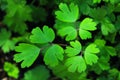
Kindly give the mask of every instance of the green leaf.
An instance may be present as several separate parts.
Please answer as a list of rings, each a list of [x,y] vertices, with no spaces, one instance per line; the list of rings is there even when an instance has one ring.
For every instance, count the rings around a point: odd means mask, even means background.
[[[70,43],[71,46],[67,46],[65,50],[65,53],[67,53],[67,56],[72,57],[70,56],[74,56],[80,53],[82,47],[80,42],[76,40],[74,43],[73,41],[71,42]]]
[[[102,1],[100,0],[93,0],[93,3],[100,3]]]
[[[98,57],[96,55],[92,54],[86,52],[84,58],[85,56],[86,63],[90,65],[93,65],[93,63],[96,63],[98,59]]]
[[[48,80],[48,79],[50,76],[49,70],[44,66],[42,65],[40,65],[36,67],[26,72],[25,71],[24,78],[23,80]]]
[[[77,33],[76,29],[70,26],[68,27],[63,28],[59,30],[58,29],[58,34],[63,37],[66,36],[66,39],[64,40],[68,41],[73,40],[77,37]]]
[[[16,79],[19,77],[19,71],[18,67],[13,64],[9,63],[10,62],[5,62],[4,65],[4,71],[6,71],[8,75],[8,76],[12,77]]]
[[[88,46],[85,50],[84,57],[87,64],[92,65],[92,64],[97,62],[98,58],[96,54],[94,53],[99,53],[99,49],[95,47],[97,46],[95,44],[92,44],[88,45]]]
[[[106,36],[107,35],[110,33],[114,33],[116,31],[115,27],[108,19],[104,19],[104,20],[101,25],[101,28],[102,34]]]
[[[107,12],[105,8],[103,7],[100,8],[100,7],[92,9],[91,9],[89,14],[90,16],[91,17],[95,19],[95,20],[99,22],[103,21],[103,20],[107,14]],[[102,13],[102,14],[101,15],[101,13]]]
[[[72,3],[68,6],[66,5],[68,4],[62,3],[61,2],[59,6],[60,10],[55,12],[56,16],[56,18],[64,22],[75,22],[78,18],[79,14],[79,10],[78,6]]]
[[[30,37],[30,41],[33,43],[38,43],[42,44],[46,43],[51,42],[55,39],[55,34],[53,30],[47,26],[43,26],[43,31],[38,27],[36,27],[36,28],[32,30],[32,35]]]
[[[44,60],[45,64],[50,66],[55,67],[57,64],[58,66],[59,61],[62,61],[64,56],[63,55],[64,51],[63,48],[56,44],[54,44],[50,47],[49,47],[44,56]]]
[[[32,11],[30,7],[27,5],[26,6],[26,1],[24,0],[25,1],[21,0],[16,0],[18,1],[12,0],[13,1],[6,0],[8,4],[7,3],[6,9],[5,9],[7,14],[4,16],[4,18],[3,23],[6,24],[9,29],[15,32],[22,34],[24,34],[27,29],[27,25],[26,25],[25,21],[31,21],[32,20],[31,15],[31,11]]]
[[[98,46],[100,47],[104,47],[106,43],[106,41],[102,39],[96,39],[94,43]]]
[[[114,56],[118,55],[116,53],[116,49],[114,47],[110,46],[105,46],[105,48],[109,54],[109,55]]]
[[[7,31],[7,30],[3,28],[2,30],[1,28],[0,35],[0,46],[2,49],[4,53],[8,53],[10,50],[14,50],[15,44],[16,43],[12,40],[10,40],[11,35],[10,31]]]
[[[97,29],[95,26],[97,25],[97,23],[92,21],[94,20],[90,18],[86,18],[80,23],[79,28],[80,26],[79,31],[79,36],[82,38],[80,39],[85,39],[89,38],[87,39],[92,38],[92,36],[90,32],[88,31],[93,31]]]
[[[11,36],[11,33],[5,29],[1,29],[0,32],[0,46],[3,46],[6,42]]]
[[[10,50],[14,50],[15,48],[15,42],[11,40],[7,40],[3,46],[2,45],[2,49],[4,53],[8,53]]]
[[[110,69],[110,65],[108,61],[107,59],[106,61],[106,57],[100,57],[98,61],[98,64],[102,70],[106,70]]]
[[[40,48],[37,47],[33,45],[25,43],[20,43],[18,47],[17,45],[15,49],[17,53],[18,51],[19,53],[14,55],[14,60],[17,62],[21,62],[22,60],[21,67],[23,68],[31,66],[34,62],[38,56],[40,51]]]
[[[84,60],[82,56],[77,56],[69,58],[68,58],[65,64],[67,67],[68,65],[68,71],[72,72],[79,71],[77,72],[82,72],[86,70],[86,65]]]

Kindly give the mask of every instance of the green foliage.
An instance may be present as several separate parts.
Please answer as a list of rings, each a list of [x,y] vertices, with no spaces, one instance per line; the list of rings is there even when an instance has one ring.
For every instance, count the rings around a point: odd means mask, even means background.
[[[72,46],[67,46],[65,50],[65,54],[66,53],[68,57],[74,56],[80,53],[80,52],[82,48],[81,43],[80,45],[79,41],[74,41],[76,42],[70,42],[70,45]],[[71,54],[71,52],[72,52],[72,53]]]
[[[24,43],[22,43],[18,46],[17,46],[15,50],[20,53],[16,54],[15,53],[14,59],[16,62],[20,62],[23,61],[21,65],[22,68],[31,66],[38,56],[40,51],[40,48],[37,47],[33,45]],[[28,54],[29,54],[29,55],[28,56]]]
[[[27,28],[27,24],[26,26],[25,21],[31,21],[32,19],[30,13],[31,15],[31,8],[30,7],[26,5],[26,1],[25,0],[17,1],[11,0],[13,1],[6,0],[6,1],[8,5],[7,5],[5,10],[6,10],[7,15],[5,15],[3,23],[4,22],[9,28],[10,29],[14,31],[15,32],[19,32],[17,33],[23,34]]]
[[[88,31],[93,31],[97,29],[95,26],[98,25],[94,22],[93,21],[93,20],[89,18],[85,18],[80,24],[79,34],[82,40],[83,39],[92,38],[92,36],[90,32]]]
[[[55,36],[54,31],[50,28],[48,26],[44,26],[43,29],[43,33],[42,30],[38,27],[36,27],[36,28],[32,30],[32,34],[34,34],[30,36],[30,41],[33,43],[38,43],[42,44],[46,43],[51,42],[54,40]]]
[[[65,65],[69,67],[68,70],[68,71],[72,72],[76,72],[76,70],[79,72],[85,71],[86,69],[86,65],[84,60],[82,56],[77,56],[69,58],[68,58],[65,64]]]
[[[99,52],[99,49],[95,47],[97,46],[94,44],[90,44],[85,50],[85,55],[84,56],[87,64],[92,65],[92,64],[97,62],[98,58],[95,54]]]
[[[1,36],[0,39],[0,46],[2,49],[4,53],[8,53],[9,51],[14,50],[15,46],[15,41],[10,39],[11,35],[11,32],[6,30],[7,29],[2,28],[4,29],[1,29],[0,36]]]
[[[79,13],[79,11],[78,6],[72,3],[68,6],[64,3],[60,3],[59,7],[61,11],[57,11],[55,12],[56,16],[56,18],[64,22],[74,22],[78,19]]]
[[[61,28],[58,32],[59,35],[63,37],[66,36],[66,41],[74,40],[77,36],[77,31],[75,30],[76,29],[70,26],[69,26],[67,27],[66,27],[62,29]]]
[[[58,60],[62,61],[64,56],[63,55],[64,51],[63,48],[58,45],[54,44],[49,48],[48,49],[45,54],[44,58],[45,64],[53,67],[57,65],[58,65]]]
[[[28,67],[28,71],[25,71],[23,80],[55,80],[53,79],[59,80],[59,78],[62,80],[120,80],[119,62],[120,54],[120,37],[119,39],[120,33],[120,14],[119,16],[120,10],[120,0],[31,0],[33,1],[25,0],[0,0],[0,13],[2,13],[0,16],[0,55],[3,53],[14,53],[13,60],[17,63],[21,63],[21,69]],[[8,74],[8,76],[18,79],[19,75],[18,76],[19,70],[15,65],[6,62],[4,65],[4,69]],[[5,60],[10,60],[8,59],[5,58]],[[12,56],[12,54],[8,54],[10,55]],[[13,69],[13,71],[10,70]],[[4,58],[0,59],[1,60]]]
[[[34,68],[29,71],[27,71],[24,75],[24,79],[22,80],[48,80],[48,79],[50,75],[49,71],[45,66],[41,65],[38,66]]]
[[[9,76],[17,79],[19,76],[19,70],[17,66],[11,63],[7,62],[5,62],[4,65],[4,71],[6,71],[8,75]]]

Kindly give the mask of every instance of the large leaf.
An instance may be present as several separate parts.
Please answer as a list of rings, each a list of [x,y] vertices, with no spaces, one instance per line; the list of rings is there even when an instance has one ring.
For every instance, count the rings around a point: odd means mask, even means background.
[[[96,27],[97,23],[93,21],[94,20],[90,18],[86,18],[80,23],[79,28],[80,26],[79,31],[79,35],[81,39],[93,38],[92,37],[92,36],[90,32],[88,31],[93,31],[97,29]]]
[[[84,57],[87,64],[92,65],[92,64],[97,62],[98,58],[98,56],[94,53],[98,53],[99,51],[99,50],[96,46],[95,44],[92,44],[88,45],[88,46],[85,50]]]
[[[38,56],[40,51],[40,48],[37,47],[33,45],[25,43],[20,43],[19,46],[17,46],[15,50],[17,50],[15,51],[20,53],[14,55],[14,60],[17,62],[21,62],[22,60],[21,66],[22,68],[31,66],[34,62]]]
[[[65,64],[67,67],[68,65],[68,71],[73,72],[77,71],[78,72],[82,72],[86,70],[86,65],[84,60],[82,56],[77,56],[69,58],[68,58]]]
[[[34,68],[31,70],[27,71],[24,75],[24,79],[22,80],[48,80],[48,79],[50,75],[48,68],[47,70],[45,66],[41,65],[39,66],[38,66]]]
[[[44,59],[45,64],[48,65],[52,66],[53,67],[57,65],[58,65],[59,61],[62,61],[64,56],[63,57],[64,50],[63,52],[63,48],[56,44],[54,44],[50,47],[49,47],[45,54]]]
[[[66,5],[68,4],[62,3],[61,2],[59,6],[60,10],[55,12],[56,16],[56,18],[64,22],[75,22],[78,18],[79,14],[79,10],[78,6],[72,3],[68,6]]]
[[[59,30],[58,29],[58,34],[63,37],[64,36],[66,36],[66,41],[74,40],[77,36],[77,32],[76,29],[70,26],[71,27],[66,27]]]
[[[65,53],[67,53],[67,56],[72,57],[70,56],[74,56],[80,53],[82,47],[80,42],[78,41],[72,42],[74,41],[70,42],[70,45],[72,46],[67,46],[65,50]]]
[[[32,35],[30,37],[30,41],[33,43],[42,43],[40,44],[51,42],[54,40],[55,36],[55,34],[53,30],[47,26],[45,26],[43,27],[43,31],[38,27],[36,27],[36,28],[32,30]]]

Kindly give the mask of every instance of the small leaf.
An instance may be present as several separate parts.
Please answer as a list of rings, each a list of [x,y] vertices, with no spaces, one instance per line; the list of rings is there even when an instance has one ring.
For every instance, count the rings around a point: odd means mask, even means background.
[[[99,53],[100,52],[96,45],[94,44],[90,44],[90,46],[89,44],[85,50],[85,52],[94,53]]]
[[[79,29],[79,35],[82,40],[86,39],[89,38],[87,39],[92,38],[92,34],[88,31],[81,29]]]
[[[15,42],[11,40],[7,40],[3,46],[2,45],[2,49],[4,53],[8,53],[10,50],[14,50],[15,46]]]
[[[109,54],[109,55],[114,56],[118,55],[116,53],[116,52],[115,48],[111,46],[105,46],[105,48]]]
[[[107,35],[110,33],[114,33],[116,31],[115,27],[109,20],[105,19],[104,20],[101,25],[101,28],[102,34],[106,36]]]
[[[97,29],[95,26],[97,25],[96,22],[92,21],[94,20],[90,18],[85,18],[80,24],[80,29],[93,31]]]
[[[106,41],[102,39],[96,39],[94,43],[98,46],[100,47],[104,47],[106,43]]]
[[[80,53],[82,47],[79,41],[75,41],[74,43],[73,41],[71,42],[70,43],[71,46],[67,46],[65,50],[65,53],[67,53],[67,56],[72,57],[70,56],[74,56]]]
[[[76,72],[74,71],[82,72],[86,70],[86,65],[84,60],[82,56],[77,56],[69,58],[68,58],[65,64],[67,67],[68,65],[68,71],[71,72]]]
[[[15,48],[16,52],[21,52],[19,53],[14,55],[14,60],[17,62],[21,62],[22,60],[21,66],[22,68],[31,66],[34,62],[38,56],[40,51],[40,48],[37,47],[33,45],[24,43],[20,43],[19,46],[18,46]]]
[[[80,39],[85,39],[89,38],[87,39],[92,38],[92,34],[88,31],[93,31],[97,29],[95,26],[97,25],[97,23],[92,21],[94,20],[90,18],[86,18],[80,23],[79,28],[80,26],[79,31],[79,36],[82,38]]]
[[[55,34],[53,30],[47,26],[44,26],[43,29],[43,33],[42,30],[38,27],[36,27],[36,28],[32,30],[32,35],[30,37],[30,41],[33,43],[39,43],[44,44],[45,43],[52,42],[55,38]]]
[[[95,44],[91,44],[89,45],[88,46],[85,50],[84,57],[87,64],[92,65],[92,64],[97,62],[98,58],[95,53],[99,53],[99,49],[95,47],[97,46]]]
[[[59,6],[60,10],[55,12],[56,16],[56,18],[64,22],[75,22],[78,18],[79,14],[79,10],[78,6],[72,3],[68,6],[66,5],[68,4],[62,3],[61,2]]]
[[[98,58],[95,54],[87,53],[84,54],[84,55],[86,63],[90,65],[92,65],[92,64],[97,62]]]
[[[45,64],[48,65],[52,66],[53,67],[57,65],[58,65],[59,61],[62,61],[64,56],[63,55],[64,51],[63,48],[56,44],[55,44],[50,47],[48,49],[45,54],[44,59]]]
[[[10,62],[5,62],[4,67],[4,71],[6,71],[8,75],[8,76],[12,77],[16,79],[19,77],[19,71],[18,67],[13,64],[9,63]]]
[[[100,0],[93,0],[93,3],[100,3],[102,1]]]
[[[42,65],[40,65],[36,67],[26,72],[25,71],[24,78],[23,80],[48,80],[48,79],[50,76],[49,70],[44,66]]]
[[[11,35],[11,33],[5,29],[1,29],[0,32],[0,46],[3,46],[10,37]]]
[[[71,27],[66,27],[61,29],[58,31],[58,34],[63,37],[66,36],[66,41],[74,40],[77,36],[77,30],[76,32],[75,28]]]

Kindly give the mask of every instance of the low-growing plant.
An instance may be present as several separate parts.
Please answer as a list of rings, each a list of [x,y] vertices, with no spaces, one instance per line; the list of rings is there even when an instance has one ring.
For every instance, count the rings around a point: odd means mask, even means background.
[[[23,80],[59,80],[57,79],[66,80],[120,80],[119,62],[120,54],[119,56],[120,50],[120,43],[119,39],[120,33],[120,14],[119,16],[120,10],[120,0],[54,0],[50,4],[50,1],[44,0],[33,0],[31,3],[27,0],[1,0],[1,10],[6,13],[3,18],[0,33],[0,46],[4,54],[5,53],[10,53],[11,51],[15,51],[13,58],[14,61],[21,64],[21,68],[28,68],[34,65],[35,62],[39,60],[44,62],[38,64],[32,69],[28,70],[24,75]],[[52,18],[48,16],[53,16],[53,20]],[[52,11],[46,11],[48,10],[54,10]],[[56,19],[53,21],[54,17]],[[16,76],[11,76],[16,78]],[[7,71],[10,77],[9,72]]]

